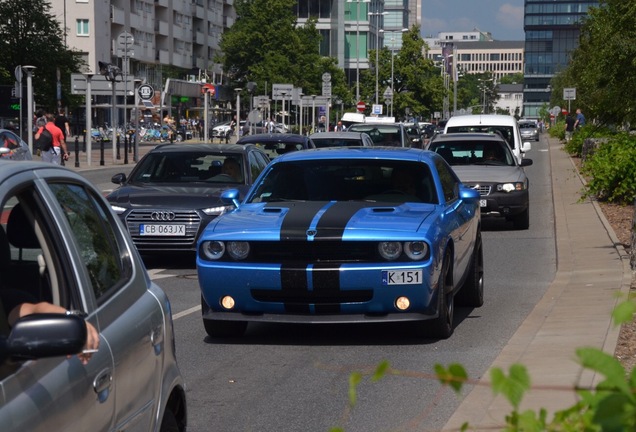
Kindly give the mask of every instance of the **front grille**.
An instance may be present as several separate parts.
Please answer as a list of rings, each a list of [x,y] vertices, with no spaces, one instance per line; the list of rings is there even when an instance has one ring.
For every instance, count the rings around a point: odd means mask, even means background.
[[[251,242],[251,251],[250,260],[257,262],[270,262],[274,263],[281,262],[327,262],[331,263],[358,262],[372,262],[380,260],[377,250],[377,242],[354,242],[332,241],[278,241],[276,242]]]
[[[464,185],[475,190],[479,191],[481,197],[482,196],[486,196],[490,195],[492,187],[492,185],[471,184],[467,183]]]
[[[126,218],[126,225],[131,236],[135,244],[140,248],[151,248],[154,246],[170,245],[179,248],[191,248],[195,241],[201,221],[200,217],[194,210],[172,211],[175,215],[174,219],[169,221],[158,221],[151,218],[152,213],[166,210],[148,209],[131,211]],[[156,236],[140,235],[140,224],[181,224],[185,225],[185,236]]]
[[[304,289],[292,290],[294,289],[282,290],[266,290],[252,289],[251,294],[254,300],[261,302],[283,302],[289,305],[307,305],[311,304],[320,305],[337,305],[347,303],[362,303],[371,301],[373,297],[373,291],[369,289],[363,289],[350,291],[346,290],[341,291],[327,290],[323,292],[319,291],[311,291]]]

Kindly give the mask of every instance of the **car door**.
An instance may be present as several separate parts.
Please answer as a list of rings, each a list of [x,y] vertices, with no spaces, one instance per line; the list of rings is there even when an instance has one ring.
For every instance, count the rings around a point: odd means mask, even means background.
[[[68,357],[40,359],[36,361],[17,361],[3,365],[0,374],[0,428],[3,432],[16,431],[108,431],[113,429],[116,402],[109,379],[114,367],[108,343],[102,335],[100,339],[100,348],[84,366],[76,356]],[[98,318],[92,306],[93,302],[89,292],[76,275],[79,263],[69,246],[74,233],[60,227],[55,221],[55,210],[46,198],[47,192],[42,182],[33,182],[33,173],[24,173],[11,177],[0,185],[0,191],[19,190],[14,194],[0,195],[3,227],[6,231],[11,259],[10,265],[22,270],[22,285],[1,288],[20,290],[33,297],[34,302],[46,300],[70,309],[75,309],[87,313],[87,319],[99,330]]]
[[[106,202],[92,190],[87,190],[79,185],[57,182],[49,185],[63,213],[57,218],[74,233],[76,253],[83,266],[86,286],[90,287],[101,335],[112,353],[114,365],[109,374],[110,388],[116,391],[115,414],[115,430],[140,431],[153,430],[158,414],[165,344],[164,340],[166,319],[156,297],[149,291],[150,282],[137,254],[120,223],[110,211]]]

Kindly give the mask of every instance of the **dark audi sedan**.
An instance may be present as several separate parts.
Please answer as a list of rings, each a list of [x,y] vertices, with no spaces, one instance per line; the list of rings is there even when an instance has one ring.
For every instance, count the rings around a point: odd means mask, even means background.
[[[159,145],[143,157],[127,177],[123,172],[113,176],[111,181],[121,186],[107,196],[112,208],[122,219],[140,253],[176,251],[195,251],[198,236],[210,221],[234,207],[220,201],[220,193],[227,189],[238,189],[245,193],[269,161],[267,155],[254,145],[200,144],[180,144]]]

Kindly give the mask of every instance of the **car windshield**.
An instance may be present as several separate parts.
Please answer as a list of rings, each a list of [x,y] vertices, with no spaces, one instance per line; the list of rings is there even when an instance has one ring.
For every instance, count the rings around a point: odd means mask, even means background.
[[[536,125],[532,123],[519,123],[519,127],[522,129],[527,129],[536,128]]]
[[[312,139],[314,143],[317,148],[330,147],[342,147],[363,146],[363,143],[361,139],[351,138],[319,138],[313,137]]]
[[[492,165],[515,166],[515,159],[509,148],[502,141],[498,140],[487,141],[485,140],[473,141],[465,140],[448,141],[433,143],[428,149],[439,154],[452,166],[463,165]]]
[[[130,181],[134,183],[190,183],[195,182],[218,183],[244,183],[243,174],[243,159],[241,154],[225,153],[193,152],[155,152],[147,155],[131,174]]]
[[[369,135],[376,146],[384,146],[403,147],[399,126],[395,125],[353,124],[348,130],[352,132],[364,132]]]
[[[354,160],[317,160],[285,162],[274,164],[248,197],[246,202],[314,201],[364,201],[398,203],[411,202],[438,203],[434,179],[428,165],[422,163],[397,160],[393,161],[359,159]]]
[[[270,159],[272,159],[282,154],[303,149],[303,143],[268,141],[268,140],[259,141],[254,139],[250,139],[248,143],[255,144],[259,148],[265,152]]]
[[[448,126],[446,133],[495,133],[501,136],[508,144],[510,148],[514,148],[514,131],[512,126],[496,126],[476,125],[471,126]]]

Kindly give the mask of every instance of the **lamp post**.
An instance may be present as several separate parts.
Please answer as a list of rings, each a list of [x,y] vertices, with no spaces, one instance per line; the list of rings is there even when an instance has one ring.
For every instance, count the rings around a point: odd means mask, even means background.
[[[87,83],[86,90],[86,99],[85,103],[86,111],[85,115],[86,117],[86,124],[85,139],[86,145],[87,165],[90,166],[92,157],[91,155],[92,147],[92,89],[91,84],[92,78],[94,74],[92,72],[88,72],[84,74],[86,78]],[[138,135],[138,128],[136,133]]]
[[[27,66],[22,66],[22,70],[27,73],[27,111],[28,119],[27,123],[28,143],[31,154],[33,154],[33,110],[34,106],[33,95],[33,86],[32,84],[33,72],[36,68],[35,66],[25,65]]]
[[[357,3],[356,8],[356,54],[355,52],[356,60],[356,103],[360,99],[359,82],[359,24],[360,26],[359,18],[360,14],[359,13],[359,3],[370,3],[372,0],[347,0],[348,3]]]
[[[239,138],[240,124],[240,94],[242,90],[241,88],[235,88],[234,90],[236,93],[236,126],[235,124],[236,130],[236,136],[237,142]]]
[[[371,16],[376,16],[376,45],[375,49],[376,53],[375,64],[375,105],[379,104],[379,53],[380,45],[379,41],[380,37],[380,33],[384,33],[384,30],[379,28],[380,26],[380,17],[386,15],[388,12],[369,12],[368,15]]]
[[[483,93],[483,105],[482,112],[483,114],[487,114],[486,94],[487,86],[486,82],[491,82],[494,80],[491,78],[487,79],[478,79],[477,81],[481,83],[481,89]]]

